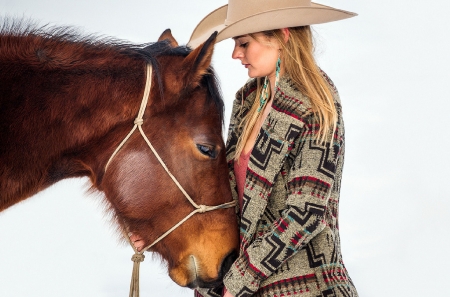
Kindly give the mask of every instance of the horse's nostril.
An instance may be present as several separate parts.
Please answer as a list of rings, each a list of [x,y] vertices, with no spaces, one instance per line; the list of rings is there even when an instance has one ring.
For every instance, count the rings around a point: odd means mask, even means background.
[[[222,263],[219,274],[220,278],[224,278],[223,277],[228,271],[233,263],[237,258],[238,253],[234,250],[226,256]]]

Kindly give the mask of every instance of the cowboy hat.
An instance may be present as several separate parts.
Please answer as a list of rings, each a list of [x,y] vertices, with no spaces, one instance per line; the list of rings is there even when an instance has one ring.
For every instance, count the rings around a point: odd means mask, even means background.
[[[195,48],[207,39],[214,31],[218,32],[216,42],[232,37],[268,30],[324,23],[348,18],[358,15],[354,13],[311,2],[310,0],[229,0],[227,5],[220,7],[209,14],[196,26],[191,36],[188,46]]]

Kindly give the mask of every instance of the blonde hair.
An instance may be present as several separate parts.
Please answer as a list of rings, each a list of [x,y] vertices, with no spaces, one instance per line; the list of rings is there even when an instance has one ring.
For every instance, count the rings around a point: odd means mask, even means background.
[[[320,70],[316,64],[313,53],[314,49],[310,26],[297,27],[289,28],[289,37],[286,43],[284,40],[284,34],[281,29],[261,32],[267,38],[275,38],[282,48],[281,55],[281,63],[284,68],[284,72],[288,74],[302,94],[310,99],[313,111],[318,122],[319,129],[314,131],[318,136],[318,142],[323,144],[326,140],[329,134],[335,130],[337,121],[337,113],[332,94],[327,83]],[[238,160],[252,131],[257,120],[261,116],[262,112],[258,112],[259,104],[259,99],[262,89],[262,82],[264,78],[257,78],[257,90],[255,100],[250,110],[242,120],[239,126],[244,126],[242,134],[238,141],[236,148],[235,160]],[[254,33],[249,35],[259,42]]]

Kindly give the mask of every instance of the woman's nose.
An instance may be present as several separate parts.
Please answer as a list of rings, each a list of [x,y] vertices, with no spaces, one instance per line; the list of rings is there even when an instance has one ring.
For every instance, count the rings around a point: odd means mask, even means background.
[[[240,51],[238,47],[235,47],[232,53],[232,58],[235,59],[239,59],[243,57],[243,54],[241,50]]]

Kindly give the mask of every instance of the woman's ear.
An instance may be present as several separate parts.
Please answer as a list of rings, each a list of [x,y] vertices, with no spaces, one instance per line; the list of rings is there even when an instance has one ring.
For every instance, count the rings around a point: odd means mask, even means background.
[[[290,35],[289,28],[282,28],[281,30],[283,34],[284,38],[284,42],[287,43],[288,40]]]

